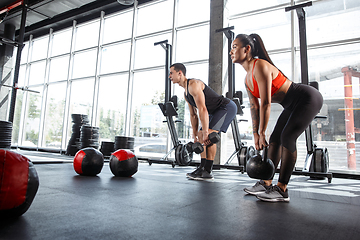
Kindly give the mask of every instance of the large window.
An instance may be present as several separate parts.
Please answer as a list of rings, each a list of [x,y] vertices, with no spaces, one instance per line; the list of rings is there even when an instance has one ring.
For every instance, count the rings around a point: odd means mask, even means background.
[[[23,137],[20,139],[22,140],[21,145],[32,147],[36,147],[38,144],[40,124],[41,108],[42,96],[41,92],[43,92],[42,86],[31,89],[40,92],[40,95],[39,93],[29,92],[27,95],[26,103],[24,109],[25,107],[24,126],[24,130]]]
[[[91,125],[100,127],[100,141],[114,141],[115,136],[130,136],[135,138],[135,151],[141,155],[162,157],[171,147],[167,126],[158,104],[164,101],[165,82],[165,51],[160,45],[154,46],[155,42],[166,40],[172,45],[172,62],[183,62],[187,68],[187,77],[198,78],[208,84],[209,37],[210,0],[155,0],[115,14],[99,15],[98,19],[56,32],[49,31],[49,35],[27,41],[22,52],[19,85],[39,92],[18,92],[15,112],[13,144],[37,147],[53,147],[65,150],[72,131],[71,114],[87,114]],[[360,161],[360,119],[360,92],[358,75],[360,67],[360,6],[357,0],[316,0],[311,7],[305,7],[307,32],[309,80],[318,82],[320,91],[324,98],[324,106],[320,113],[328,118],[314,120],[312,126],[316,146],[329,148],[331,171],[356,170],[349,161]],[[228,18],[224,27],[233,26],[235,34],[243,33],[247,34],[256,33],[261,36],[273,62],[288,77],[295,82],[300,82],[300,65],[298,20],[296,12],[285,12],[285,8],[295,1],[286,0],[270,0],[248,1],[228,0],[224,15]],[[247,120],[238,123],[240,133],[247,145],[253,145],[249,103],[244,84],[245,71],[237,63],[235,67],[236,90],[244,92],[244,115],[237,118]],[[186,141],[192,138],[188,108],[183,96],[184,89],[171,83],[172,93],[178,96],[178,115],[177,131],[180,139]],[[298,158],[297,167],[302,168],[306,153],[305,137],[301,136],[298,142]],[[234,151],[232,134],[229,128],[222,160],[223,164]],[[281,106],[274,104],[270,118],[268,136],[282,110]],[[344,76],[350,73],[354,75],[350,80]],[[224,53],[224,62],[228,53]],[[353,135],[353,141],[347,137]],[[356,147],[348,145],[354,142]]]
[[[130,59],[131,43],[129,42],[125,42],[127,43],[124,43],[108,46],[102,48],[101,57],[101,69],[100,74],[114,73],[115,72],[126,71],[129,69]]]
[[[36,61],[41,59],[45,59],[47,57],[48,47],[48,38],[40,38],[42,39],[38,39],[34,40],[32,44],[32,48],[31,61]]]
[[[201,23],[199,22],[209,21],[210,17],[210,0],[199,0],[195,1],[191,0],[179,0],[178,3],[178,10],[177,8],[178,15],[177,22],[177,26],[182,26],[191,25],[195,23]]]
[[[96,72],[96,67],[97,61],[96,63],[97,57],[97,51],[94,49],[88,51],[76,53],[74,56],[72,78],[80,78],[84,77],[95,76]]]
[[[45,78],[45,72],[46,62],[44,59],[43,61],[35,62],[30,65],[29,84],[29,85],[33,85],[44,84]]]
[[[86,79],[73,81],[71,84],[70,106],[70,113],[73,114],[81,114],[88,115],[90,120],[91,118],[93,101],[94,89],[94,79],[92,78],[88,78]]]
[[[132,107],[132,115],[134,120],[133,123],[132,132],[134,136],[142,136],[146,133],[163,137],[166,137],[166,124],[162,124],[163,116],[160,109],[157,105],[159,103],[164,102],[164,92],[165,87],[163,70],[156,70],[152,71],[141,72],[134,74],[133,94]]]
[[[349,84],[345,82],[343,69],[349,67],[356,73],[360,66],[359,55],[360,48],[359,39],[360,5],[353,0],[342,1],[333,0],[329,1],[313,1],[313,6],[304,8],[306,19],[306,29],[308,49],[308,61],[309,81],[318,82],[320,91],[324,99],[324,106],[319,114],[328,117],[324,119],[315,119],[312,124],[313,139],[318,147],[325,147],[329,150],[331,170],[355,170],[354,165],[351,161],[358,162],[360,149],[359,137],[359,91],[358,78],[354,76]],[[300,56],[299,41],[298,18],[294,11],[294,20],[291,19],[291,13],[284,11],[286,1],[264,1],[262,7],[258,9],[259,2],[240,5],[238,1],[230,0],[231,25],[234,25],[236,33],[257,33],[261,36],[273,62],[294,82],[301,82],[300,75]],[[298,143],[298,156],[297,167],[302,168],[306,157],[306,145],[305,136],[300,136]],[[282,108],[274,104],[272,108],[268,130],[269,135]],[[244,72],[242,68],[236,67],[236,78],[243,82]],[[291,25],[294,25],[294,41],[291,40]],[[348,110],[345,106],[349,101],[353,107]],[[242,89],[245,94],[245,105],[247,104],[246,91]],[[349,92],[349,88],[352,90],[350,96],[344,95]],[[352,141],[346,136],[353,136]],[[247,129],[251,134],[251,128]],[[245,113],[249,110],[245,108]]]
[[[209,24],[179,31],[178,30],[177,37],[177,41],[176,62],[187,62],[197,60],[207,60],[209,56]]]
[[[85,49],[92,47],[94,47],[98,45],[99,33],[99,27],[100,21],[96,21],[91,23],[82,25],[78,27],[76,27],[75,46],[75,51]]]
[[[104,21],[103,34],[103,44],[114,42],[125,39],[129,39],[131,38],[133,25],[132,26],[133,18],[133,13],[132,11],[120,14],[114,16],[106,17]]]
[[[235,0],[228,0],[227,8],[229,12],[230,16],[235,16],[241,14],[252,13],[256,11],[270,9],[268,8],[279,6],[277,5],[285,4],[291,2],[288,0],[260,0],[248,2],[242,2]]]
[[[46,105],[46,114],[44,120],[44,130],[42,138],[42,147],[60,148],[61,147],[63,127],[63,123],[65,107],[66,87],[66,82],[61,82],[63,83],[51,84],[48,88],[47,98]]]
[[[360,25],[359,7],[360,5],[358,1],[354,0],[345,0],[343,1],[333,0],[323,1],[316,2],[310,7],[304,9],[306,12],[306,19],[307,41],[309,45],[318,44],[322,44],[331,42],[348,40],[359,37]]]
[[[248,34],[255,33],[260,35],[264,43],[267,50],[270,51],[278,49],[291,48],[291,20],[290,13],[287,13],[282,9],[272,11],[250,15],[245,15],[239,18],[234,19],[230,21],[230,25],[235,27],[236,34],[243,33]]]
[[[71,29],[68,29],[68,30],[56,33],[53,34],[52,42],[51,55],[54,56],[60,55],[62,54],[69,53],[71,49],[72,41],[72,33]]]
[[[154,47],[154,43],[166,40],[170,43],[171,43],[171,34],[164,34],[162,35],[158,35],[153,37],[143,38],[136,41],[135,62],[135,69],[147,68],[157,66],[164,65],[165,63],[165,52],[163,48],[159,45]]]
[[[101,140],[111,142],[115,140],[115,136],[125,136],[125,129],[126,111],[128,95],[128,74],[124,74],[122,75],[114,75],[103,77],[101,77],[99,87],[98,105],[97,110],[97,122],[100,128],[100,133]]]
[[[50,65],[49,76],[49,82],[55,82],[63,80],[67,80],[68,76],[69,64],[69,56],[67,55],[65,56],[59,57],[51,59]]]
[[[138,11],[138,19],[136,28],[136,32],[137,36],[139,36],[151,33],[167,30],[172,28],[173,18],[173,1],[166,0],[168,1],[158,1],[158,2],[144,7],[140,7]]]

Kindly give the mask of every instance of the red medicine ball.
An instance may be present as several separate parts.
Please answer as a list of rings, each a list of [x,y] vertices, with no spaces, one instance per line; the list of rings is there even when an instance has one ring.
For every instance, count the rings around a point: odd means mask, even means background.
[[[102,153],[94,148],[90,147],[88,147],[78,151],[75,156],[74,159],[73,163],[74,169],[78,174],[88,176],[94,176],[100,173],[103,167],[104,163],[104,158]]]
[[[128,150],[121,149],[111,154],[110,161],[109,165],[112,173],[116,176],[123,177],[130,177],[135,174],[138,170],[138,160],[132,151]]]
[[[39,184],[39,179],[35,168],[33,164],[29,159],[22,155],[11,151],[0,149],[0,220],[18,217],[25,213],[29,208],[37,192]]]

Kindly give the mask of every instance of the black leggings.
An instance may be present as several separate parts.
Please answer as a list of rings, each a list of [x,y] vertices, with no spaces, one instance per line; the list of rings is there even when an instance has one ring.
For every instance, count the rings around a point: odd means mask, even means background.
[[[322,107],[323,101],[322,96],[318,90],[311,86],[302,84],[292,83],[283,101],[280,103],[284,109],[279,117],[269,140],[269,150],[268,157],[273,161],[276,168],[281,158],[281,165],[280,169],[279,182],[286,184],[288,184],[289,181],[296,162],[296,143],[297,139],[311,123]]]

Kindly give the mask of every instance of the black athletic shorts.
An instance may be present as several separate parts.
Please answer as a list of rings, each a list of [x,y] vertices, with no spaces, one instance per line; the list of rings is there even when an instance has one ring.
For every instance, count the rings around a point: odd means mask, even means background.
[[[218,109],[211,114],[209,114],[209,129],[215,130],[221,132],[219,131],[226,133],[227,130],[232,121],[235,117],[237,112],[237,107],[235,103],[231,100],[230,100],[228,104],[223,107],[218,108]]]

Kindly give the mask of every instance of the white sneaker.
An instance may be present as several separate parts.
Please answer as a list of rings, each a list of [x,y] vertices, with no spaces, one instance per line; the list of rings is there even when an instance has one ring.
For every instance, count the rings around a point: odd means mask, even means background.
[[[276,185],[270,188],[265,192],[257,195],[256,197],[261,200],[263,201],[272,202],[289,202],[290,200],[288,193],[288,189],[284,192]]]
[[[253,186],[249,188],[244,188],[244,191],[249,194],[253,195],[257,195],[261,193],[264,193],[273,185],[267,186],[263,180],[261,180],[259,181]]]

